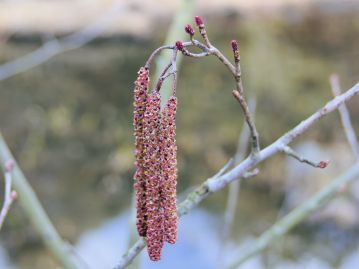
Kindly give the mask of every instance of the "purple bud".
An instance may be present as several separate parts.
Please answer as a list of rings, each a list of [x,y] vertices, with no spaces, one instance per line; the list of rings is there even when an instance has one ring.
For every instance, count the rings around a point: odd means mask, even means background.
[[[195,32],[193,28],[190,24],[187,24],[185,28],[186,33],[187,33],[191,36],[193,36]]]
[[[200,26],[204,24],[202,18],[199,16],[195,16],[194,18],[197,26]]]
[[[181,41],[177,41],[175,44],[176,48],[180,51],[182,51],[184,48],[183,43]]]
[[[234,51],[238,51],[238,41],[236,40],[232,40],[231,42],[232,50]]]

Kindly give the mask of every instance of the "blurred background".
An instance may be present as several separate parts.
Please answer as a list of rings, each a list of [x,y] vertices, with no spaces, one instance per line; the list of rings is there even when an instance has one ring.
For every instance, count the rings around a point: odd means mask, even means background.
[[[112,268],[128,247],[132,227],[130,210],[134,168],[132,113],[132,93],[137,71],[153,50],[164,42],[173,19],[185,8],[184,14],[191,19],[185,23],[193,23],[192,15],[202,15],[213,44],[231,58],[230,40],[238,39],[240,43],[242,74],[247,97],[257,99],[256,121],[262,147],[268,145],[332,98],[328,77],[333,71],[340,76],[343,91],[358,81],[359,65],[359,1],[276,0],[265,1],[205,0],[190,1],[128,0],[1,0],[0,5],[0,129],[54,224],[63,237],[74,245],[78,254],[93,269]],[[338,113],[334,112],[316,124],[292,145],[298,151],[314,160],[331,160],[330,166],[324,170],[318,170],[278,154],[259,166],[260,174],[241,185],[233,224],[228,237],[223,238],[224,222],[228,193],[227,189],[213,195],[180,220],[178,244],[165,247],[162,261],[151,263],[144,251],[136,268],[225,268],[223,264],[235,256],[277,220],[344,171],[354,163],[354,157],[345,137]],[[188,191],[214,174],[235,154],[243,120],[239,104],[230,96],[234,84],[229,73],[217,59],[209,57],[200,59],[185,58],[179,68],[177,130],[179,175],[178,186],[179,199],[183,199]],[[268,250],[248,261],[240,268],[337,268],[354,269],[359,267],[359,188],[354,185],[352,195],[338,198],[279,240]],[[19,205],[15,203],[0,234],[0,269],[45,269],[60,268],[46,249]],[[355,130],[359,130],[359,98],[354,98],[348,104]],[[177,30],[181,40],[184,24]]]

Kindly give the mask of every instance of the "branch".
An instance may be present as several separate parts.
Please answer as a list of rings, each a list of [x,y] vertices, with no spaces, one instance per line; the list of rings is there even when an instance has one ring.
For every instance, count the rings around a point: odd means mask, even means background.
[[[289,156],[294,158],[303,163],[305,163],[316,168],[321,168],[323,169],[327,167],[329,163],[329,161],[325,161],[315,162],[305,158],[301,156],[297,153],[291,148],[289,146],[283,145],[280,150]]]
[[[208,179],[187,196],[185,200],[179,204],[177,213],[179,217],[188,213],[191,209],[195,207],[212,193],[219,191],[230,183],[240,178],[248,171],[253,168],[258,164],[269,158],[280,151],[283,145],[287,145],[293,141],[297,137],[306,131],[311,126],[324,116],[328,114],[350,99],[359,92],[359,82],[350,89],[344,93],[336,97],[330,101],[323,107],[271,144],[259,152],[258,153],[257,158],[251,158],[250,156],[238,165],[228,172],[222,175],[213,177]],[[127,253],[123,255],[118,265],[113,268],[115,269],[122,269],[132,262],[141,250],[145,247],[145,243],[143,239],[139,239],[131,249]]]
[[[340,114],[342,124],[348,141],[350,145],[356,160],[359,161],[359,146],[354,129],[352,125],[349,112],[346,105],[342,104],[338,109]],[[334,97],[337,96],[341,94],[341,89],[338,75],[334,74],[333,73],[330,77],[330,82],[332,90]]]
[[[240,58],[238,46],[238,42],[236,40],[232,40],[231,43],[232,48],[235,62],[235,66],[215,47],[210,42],[206,31],[204,22],[200,16],[196,16],[195,21],[201,35],[205,42],[205,46],[196,40],[193,39],[193,35],[194,33],[192,27],[188,25],[186,26],[185,31],[190,35],[191,43],[192,43],[204,52],[196,54],[190,52],[184,48],[180,49],[185,56],[196,57],[204,57],[209,55],[213,55],[217,57],[228,69],[232,74],[235,79],[236,83],[236,90],[232,91],[233,95],[239,103],[242,109],[245,116],[246,121],[250,130],[252,142],[251,155],[253,158],[257,158],[257,155],[260,149],[259,140],[259,136],[255,124],[253,117],[251,115],[244,93],[244,89],[241,77]]]
[[[115,4],[99,18],[93,23],[79,31],[59,39],[54,38],[46,42],[39,48],[23,56],[4,64],[0,65],[0,81],[6,79],[40,65],[46,62],[56,55],[75,49],[79,48],[85,45],[95,39],[104,32],[113,21],[118,18],[119,13],[126,10],[122,2],[115,1]]]
[[[17,195],[16,191],[12,191],[12,180],[13,162],[10,160],[5,163],[4,168],[5,166],[5,172],[4,176],[5,180],[5,184],[4,199],[3,206],[0,213],[0,231],[2,227],[6,217],[14,200],[16,199]]]
[[[341,187],[357,179],[359,175],[359,162],[349,170],[349,171],[335,179],[325,187],[305,202],[275,224],[269,229],[261,235],[243,255],[234,261],[226,268],[229,269],[233,269],[237,268],[250,258],[262,251],[277,240],[277,239],[285,234],[311,214],[326,204],[340,192]]]
[[[35,229],[40,235],[45,245],[64,268],[69,269],[78,269],[79,267],[76,262],[67,243],[63,241],[48,217],[37,197],[17,163],[14,161],[14,165],[12,174],[13,186],[17,193],[19,202],[21,206],[32,223]],[[9,149],[1,133],[0,134],[0,163],[5,163],[7,160],[15,160]]]

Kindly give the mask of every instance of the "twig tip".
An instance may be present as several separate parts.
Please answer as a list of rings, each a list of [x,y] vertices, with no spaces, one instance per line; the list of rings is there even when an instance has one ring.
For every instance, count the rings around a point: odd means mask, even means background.
[[[12,172],[14,168],[14,161],[12,160],[8,160],[7,162],[6,160],[5,167],[6,172]]]
[[[14,189],[11,193],[11,199],[14,200],[18,197],[16,196],[18,196],[16,191]]]
[[[196,25],[199,27],[204,25],[203,20],[201,16],[196,16],[194,17]]]
[[[328,160],[324,161],[320,161],[318,165],[319,168],[324,169],[325,168],[329,165],[330,161]]]
[[[185,26],[185,30],[187,34],[188,33],[191,37],[193,36],[195,32],[193,28],[190,24],[188,24]]]
[[[236,40],[232,40],[231,42],[231,46],[233,51],[238,51],[238,41]]]

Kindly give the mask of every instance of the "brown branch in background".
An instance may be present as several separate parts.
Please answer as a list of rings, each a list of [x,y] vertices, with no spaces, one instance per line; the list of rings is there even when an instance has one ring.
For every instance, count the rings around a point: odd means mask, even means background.
[[[348,141],[350,145],[356,160],[359,161],[359,144],[353,127],[351,121],[349,112],[346,105],[342,104],[338,109],[340,114],[342,124]],[[332,74],[329,79],[333,95],[335,97],[341,94],[341,89],[340,85],[339,76],[336,74]]]
[[[12,174],[14,167],[14,163],[12,160],[8,160],[4,166],[5,168],[4,178],[5,182],[4,199],[2,208],[0,214],[0,231],[1,229],[12,204],[16,198],[17,196],[17,192],[13,190],[12,189]]]
[[[281,147],[281,151],[289,156],[294,158],[301,162],[305,163],[316,168],[320,168],[323,169],[327,167],[329,163],[329,161],[323,161],[315,162],[301,156],[291,148],[288,146],[284,145]]]

